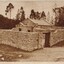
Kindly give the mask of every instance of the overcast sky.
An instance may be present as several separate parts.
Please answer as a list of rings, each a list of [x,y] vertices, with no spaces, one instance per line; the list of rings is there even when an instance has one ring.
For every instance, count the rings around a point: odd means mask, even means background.
[[[12,11],[12,18],[16,18],[15,17],[17,13],[17,11],[22,5],[24,8],[24,10],[27,18],[29,16],[31,9],[35,9],[33,10],[41,12],[44,10],[47,15],[48,10],[49,11],[52,12],[52,8],[56,7],[55,6],[55,2],[59,8],[59,6],[64,6],[64,1],[62,0],[63,1],[59,0],[41,0],[43,1],[39,0],[40,1],[36,0],[38,1],[34,0],[36,1],[32,0],[33,1],[29,0],[31,1],[22,0],[24,1],[20,0],[0,0],[0,14],[4,15],[5,17],[5,12],[6,6],[10,3],[12,3],[14,5],[14,9]],[[9,18],[9,15],[8,16]]]

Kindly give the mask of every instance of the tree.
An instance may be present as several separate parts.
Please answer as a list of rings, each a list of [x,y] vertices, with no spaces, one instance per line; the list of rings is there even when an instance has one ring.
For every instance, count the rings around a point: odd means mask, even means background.
[[[25,20],[25,12],[22,6],[21,5],[20,12],[20,19],[21,21]]]
[[[16,19],[21,21],[25,20],[25,10],[24,12],[23,7],[20,8],[20,10],[19,8],[16,16]]]
[[[31,11],[30,18],[33,19],[34,18],[35,20],[35,12],[33,8]]]
[[[46,12],[42,11],[41,17],[46,17],[45,13]]]
[[[6,16],[9,11],[10,13],[10,20],[11,18],[11,11],[14,7],[12,3],[9,3],[7,7],[6,8],[5,13],[6,11]]]
[[[16,20],[19,20],[19,14],[20,16],[19,10],[19,8],[16,15]]]

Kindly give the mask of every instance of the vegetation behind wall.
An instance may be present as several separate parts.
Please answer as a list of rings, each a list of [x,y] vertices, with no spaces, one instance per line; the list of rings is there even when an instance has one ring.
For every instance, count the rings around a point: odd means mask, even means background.
[[[19,20],[9,19],[8,18],[3,16],[4,15],[0,15],[0,29],[13,29],[11,28],[16,27],[14,26],[20,22]]]

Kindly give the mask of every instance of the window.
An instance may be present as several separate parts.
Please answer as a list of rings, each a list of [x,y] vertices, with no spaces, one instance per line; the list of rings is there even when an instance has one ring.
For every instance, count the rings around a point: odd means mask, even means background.
[[[30,32],[30,30],[27,31]]]
[[[19,28],[19,31],[21,31],[21,28]]]

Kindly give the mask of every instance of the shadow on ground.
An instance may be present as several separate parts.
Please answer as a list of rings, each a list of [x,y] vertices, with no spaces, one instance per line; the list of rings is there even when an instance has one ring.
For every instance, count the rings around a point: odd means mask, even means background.
[[[64,40],[62,41],[61,41],[51,47],[64,47]]]
[[[18,48],[17,48],[10,46],[2,44],[0,44],[0,61],[16,61],[20,59],[26,59],[30,57],[29,53],[31,52],[28,53]]]

